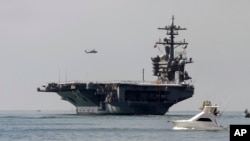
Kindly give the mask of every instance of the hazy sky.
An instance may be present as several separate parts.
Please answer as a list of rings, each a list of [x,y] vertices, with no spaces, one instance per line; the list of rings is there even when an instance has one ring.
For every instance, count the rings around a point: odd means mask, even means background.
[[[157,49],[153,48],[154,43],[166,33],[156,29],[170,24],[172,15],[176,18],[175,23],[189,30],[178,32],[182,35],[176,39],[185,39],[189,44],[187,51],[188,57],[192,57],[195,63],[191,64],[187,67],[189,73],[193,78],[195,86],[195,95],[189,99],[173,106],[170,110],[197,110],[203,101],[208,99],[215,103],[220,104],[228,110],[238,110],[242,111],[246,108],[250,108],[250,42],[250,0],[146,0],[23,0],[0,0],[0,62],[1,66],[0,75],[0,110],[71,110],[74,106],[63,100],[55,93],[38,93],[36,88],[48,82],[55,82],[69,80],[142,80],[141,70],[145,67],[145,80],[156,80],[152,75],[152,67],[150,58],[160,53]],[[97,49],[99,54],[85,54],[84,49]]]

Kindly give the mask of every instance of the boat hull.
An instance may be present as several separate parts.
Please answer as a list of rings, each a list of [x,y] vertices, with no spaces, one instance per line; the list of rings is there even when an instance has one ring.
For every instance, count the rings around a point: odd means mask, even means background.
[[[176,121],[172,121],[172,122],[174,125],[173,129],[178,130],[184,129],[185,131],[185,129],[188,130],[209,130],[213,131],[216,130],[224,130],[226,129],[212,122],[204,122],[194,121],[182,120],[178,120]]]

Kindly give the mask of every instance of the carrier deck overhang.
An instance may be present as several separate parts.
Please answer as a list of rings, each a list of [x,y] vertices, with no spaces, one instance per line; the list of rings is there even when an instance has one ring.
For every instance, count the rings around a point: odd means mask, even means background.
[[[146,114],[161,115],[165,114],[172,105],[188,98],[192,97],[194,90],[193,85],[185,84],[163,84],[136,82],[76,82],[69,82],[65,83],[49,83],[37,89],[40,92],[55,92],[62,97],[62,99],[67,101],[76,106],[76,112],[79,114],[138,114]]]

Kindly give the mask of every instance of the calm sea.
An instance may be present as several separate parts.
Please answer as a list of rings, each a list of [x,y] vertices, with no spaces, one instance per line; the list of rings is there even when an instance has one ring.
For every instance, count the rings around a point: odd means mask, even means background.
[[[75,115],[74,111],[0,111],[0,141],[17,140],[21,140],[26,141],[30,140],[35,141],[53,140],[93,141],[154,141],[225,141],[229,141],[229,131],[196,131],[172,130],[172,124],[167,121],[178,119],[186,119],[191,117],[198,112],[170,112],[163,116],[155,116],[151,115],[141,116],[113,116],[109,115],[99,116],[81,116]],[[219,118],[218,122],[224,126],[228,126],[231,124],[250,124],[250,119],[244,118],[243,112],[226,112]]]

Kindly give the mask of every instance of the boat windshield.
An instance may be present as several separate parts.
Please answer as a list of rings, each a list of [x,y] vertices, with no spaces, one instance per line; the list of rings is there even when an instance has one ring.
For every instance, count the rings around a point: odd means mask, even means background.
[[[200,118],[196,121],[203,121],[208,122],[212,122],[212,120],[208,118]]]

